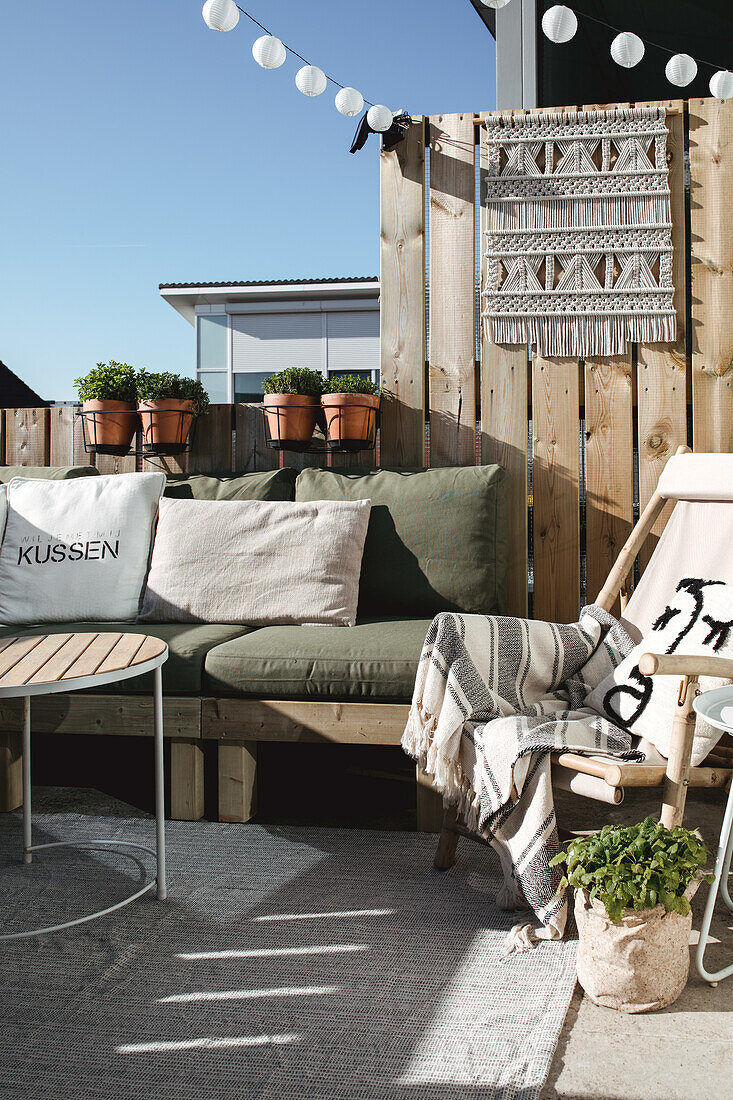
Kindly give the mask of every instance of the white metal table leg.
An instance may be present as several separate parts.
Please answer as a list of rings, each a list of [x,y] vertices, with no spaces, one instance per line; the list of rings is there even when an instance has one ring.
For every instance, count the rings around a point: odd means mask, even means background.
[[[720,837],[715,866],[714,882],[710,886],[702,923],[696,955],[696,964],[698,972],[704,980],[715,983],[733,974],[733,964],[713,973],[707,971],[704,965],[704,955],[708,942],[712,918],[717,898],[720,892],[728,909],[732,908],[727,878],[729,873],[733,854],[733,785],[729,794]]]
[[[23,841],[24,845],[23,862],[29,865],[32,861],[32,815],[31,792],[31,732],[30,697],[23,696],[23,736],[22,759],[23,811]]]
[[[164,757],[163,724],[162,669],[159,665],[154,671],[154,721],[156,832],[157,898],[162,901],[167,897],[166,874],[164,798]]]

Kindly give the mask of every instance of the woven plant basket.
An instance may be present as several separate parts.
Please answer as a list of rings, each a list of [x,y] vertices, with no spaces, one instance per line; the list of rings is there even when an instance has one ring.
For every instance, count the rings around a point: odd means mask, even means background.
[[[690,961],[689,940],[692,923],[692,912],[684,916],[674,912],[666,912],[662,905],[642,911],[627,909],[618,925],[610,922],[602,901],[590,898],[583,890],[575,890],[575,915],[579,933],[577,976],[584,991],[595,1004],[629,1013],[639,1013],[661,1009],[671,1004],[680,996],[687,982]],[[690,901],[700,885],[700,878],[694,878],[684,893]]]

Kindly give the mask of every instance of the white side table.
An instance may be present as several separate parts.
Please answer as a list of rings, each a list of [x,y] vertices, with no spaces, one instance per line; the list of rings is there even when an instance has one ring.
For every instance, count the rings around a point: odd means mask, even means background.
[[[718,845],[713,883],[710,887],[705,909],[696,956],[696,965],[701,978],[715,984],[733,973],[733,964],[713,973],[707,971],[704,965],[704,956],[709,937],[710,926],[716,902],[719,894],[729,911],[733,912],[733,905],[728,884],[733,852],[733,783],[729,793]],[[702,693],[693,702],[694,709],[710,724],[729,733],[733,733],[733,684]]]
[[[21,932],[0,935],[0,940],[11,940],[59,930],[95,919],[130,903],[155,887],[160,900],[166,899],[164,796],[162,664],[168,659],[168,646],[162,641],[144,633],[64,633],[0,639],[0,698],[21,697],[23,701],[23,755],[22,759],[24,863],[31,864],[34,852],[56,847],[111,848],[120,846],[146,852],[156,857],[156,877],[121,901],[102,910],[63,923]],[[73,691],[112,683],[141,675],[150,671],[154,674],[155,796],[156,804],[156,849],[121,839],[110,841],[105,840],[65,841],[32,845],[31,773],[31,696]]]

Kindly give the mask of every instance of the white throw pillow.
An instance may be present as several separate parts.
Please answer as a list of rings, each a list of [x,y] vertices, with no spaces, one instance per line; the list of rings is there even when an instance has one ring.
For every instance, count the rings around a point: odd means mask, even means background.
[[[618,666],[586,699],[586,705],[629,731],[650,741],[664,757],[669,757],[671,733],[679,687],[680,676],[644,676],[638,668],[640,659],[644,653],[733,656],[733,590],[725,583],[704,578],[686,577],[678,583],[674,597],[657,616],[651,631]],[[701,763],[723,734],[698,716],[696,723],[691,762],[693,766]],[[705,691],[729,682],[721,678],[703,677],[700,681],[701,690]]]
[[[149,576],[141,616],[141,621],[236,623],[251,625],[299,624],[351,626],[355,624],[361,564],[371,501],[325,501],[305,503],[261,501],[217,501],[163,498],[161,505]]]
[[[165,483],[163,473],[132,473],[58,481],[14,478],[7,484],[7,518],[5,535],[0,552],[0,623],[9,624],[84,621],[124,621],[136,619],[149,561],[153,527]]]

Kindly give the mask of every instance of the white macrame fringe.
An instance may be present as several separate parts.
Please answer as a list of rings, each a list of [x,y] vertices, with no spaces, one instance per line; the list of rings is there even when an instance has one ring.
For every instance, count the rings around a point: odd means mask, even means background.
[[[500,316],[489,314],[485,316],[485,333],[488,341],[495,344],[531,344],[539,357],[558,357],[577,356],[581,358],[606,357],[624,353],[630,342],[647,344],[672,343],[676,340],[676,316],[672,314],[650,314],[641,315],[597,315],[569,314],[561,316],[545,315],[524,315]]]

